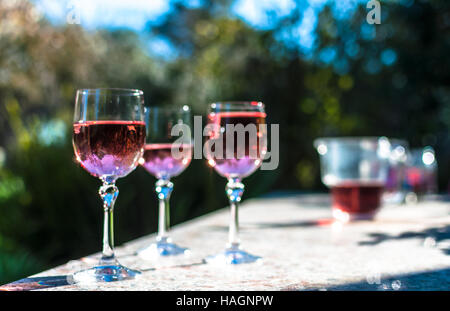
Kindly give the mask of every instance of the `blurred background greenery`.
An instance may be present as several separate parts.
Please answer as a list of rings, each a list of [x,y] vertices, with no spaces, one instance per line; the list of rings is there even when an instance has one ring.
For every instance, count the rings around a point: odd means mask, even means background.
[[[54,1],[0,0],[0,285],[100,250],[102,213],[97,193],[100,182],[75,164],[71,140],[71,125],[75,91],[79,88],[114,87],[143,89],[148,105],[190,105],[195,115],[204,115],[211,101],[253,99],[265,102],[269,123],[280,123],[280,167],[274,171],[259,171],[247,179],[244,199],[277,190],[320,191],[325,189],[320,181],[318,159],[311,142],[320,135],[382,135],[407,139],[412,147],[433,146],[437,153],[440,192],[448,192],[450,171],[450,70],[448,53],[450,49],[450,5],[448,1],[403,0],[381,1],[381,25],[367,24],[367,1],[287,0],[279,1],[225,0],[157,1],[163,8],[162,13],[137,18],[132,11],[113,10],[115,1],[98,1],[104,12],[114,11],[116,18],[97,25],[80,11],[81,24],[67,24],[67,15],[72,9],[72,1]],[[116,205],[116,245],[157,230],[157,205],[153,190],[155,179],[139,168],[126,178],[118,181],[120,192]],[[175,224],[226,206],[225,181],[199,160],[194,160],[188,169],[176,179],[172,201],[171,222]],[[125,1],[131,6],[140,1]]]

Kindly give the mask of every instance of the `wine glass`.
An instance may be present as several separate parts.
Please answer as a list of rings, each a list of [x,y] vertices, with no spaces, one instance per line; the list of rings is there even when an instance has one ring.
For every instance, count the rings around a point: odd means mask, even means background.
[[[157,260],[171,256],[188,255],[189,249],[174,244],[169,236],[169,201],[173,188],[173,184],[170,179],[179,175],[189,166],[192,158],[191,119],[190,108],[186,105],[180,108],[164,107],[145,107],[145,119],[148,131],[143,156],[139,163],[152,175],[157,178],[155,189],[158,197],[159,203],[158,233],[155,242],[137,252],[138,256],[147,260]]]
[[[104,218],[103,243],[102,255],[98,265],[92,268],[75,273],[73,277],[75,282],[82,283],[108,282],[135,278],[140,272],[121,266],[114,255],[113,214],[114,204],[119,192],[115,183],[118,178],[124,177],[135,169],[143,153],[146,133],[143,110],[143,91],[130,89],[82,89],[77,91],[76,96],[73,130],[73,145],[77,162],[92,175],[100,179],[103,184],[98,191],[103,202]]]
[[[389,140],[391,143],[391,153],[389,157],[389,168],[388,175],[385,186],[385,190],[383,194],[383,202],[393,204],[401,204],[405,199],[406,194],[407,194],[404,183],[406,172],[409,150],[409,143],[403,139],[389,138]]]
[[[389,164],[389,157],[391,153],[391,145],[389,141],[386,137],[331,137],[327,138],[318,138],[313,142],[320,156],[321,172],[322,182],[331,189],[332,203],[332,213],[335,219],[342,222],[346,222],[356,220],[369,220],[373,219],[381,204],[382,195],[388,174]]]
[[[413,203],[418,201],[418,199],[424,195],[437,193],[438,188],[437,185],[437,174],[438,164],[436,158],[434,149],[430,146],[427,146],[423,148],[415,148],[411,150],[407,163],[405,181],[408,192],[406,200],[409,203]]]
[[[226,248],[222,253],[205,258],[206,262],[220,265],[227,264],[240,264],[261,261],[261,257],[250,254],[241,248],[238,233],[238,206],[244,190],[242,179],[250,175],[260,167],[267,151],[267,131],[265,119],[266,115],[263,102],[218,102],[210,105],[208,117],[208,139],[205,144],[205,154],[209,165],[213,167],[218,174],[228,179],[226,191],[230,204],[231,212],[228,241]]]

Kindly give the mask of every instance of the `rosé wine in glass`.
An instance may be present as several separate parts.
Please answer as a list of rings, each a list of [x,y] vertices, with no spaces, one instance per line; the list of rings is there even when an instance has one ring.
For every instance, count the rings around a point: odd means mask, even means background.
[[[144,148],[144,153],[140,163],[148,172],[157,178],[169,178],[177,176],[185,170],[190,164],[192,156],[192,144],[182,144],[160,143],[155,144],[146,144]],[[177,148],[180,154],[178,157],[172,153],[172,148]]]
[[[73,124],[73,142],[76,158],[82,167],[95,177],[112,176],[116,178],[125,176],[135,169],[143,152],[142,147],[145,141],[145,122],[141,121],[88,121],[80,123]]]
[[[216,126],[214,130],[210,132],[210,138],[217,138],[222,135],[224,148],[218,156],[214,145],[206,155],[208,159],[208,163],[222,176],[227,178],[232,177],[236,177],[243,178],[248,176],[258,169],[262,162],[266,151],[266,147],[261,145],[261,139],[265,134],[264,130],[259,126],[265,124],[266,113],[258,111],[233,111],[229,112],[217,112],[208,114],[208,123]],[[256,139],[250,139],[250,132],[246,131],[244,134],[244,140],[243,145],[239,143],[237,130],[233,134],[233,145],[227,145],[227,125],[231,125],[235,126],[240,124],[244,127],[251,125],[256,125]],[[227,157],[227,148],[233,148],[233,157]]]

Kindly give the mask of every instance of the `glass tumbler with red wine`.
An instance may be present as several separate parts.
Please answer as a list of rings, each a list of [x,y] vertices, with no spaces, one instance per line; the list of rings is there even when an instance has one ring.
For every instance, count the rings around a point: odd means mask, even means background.
[[[172,178],[177,176],[183,172],[189,165],[191,161],[193,148],[191,134],[191,115],[189,106],[181,107],[145,107],[145,119],[148,131],[143,156],[139,163],[152,175],[157,179],[155,189],[159,202],[158,234],[155,242],[137,252],[140,257],[147,260],[159,260],[165,258],[181,255],[189,255],[189,249],[181,247],[173,243],[169,235],[169,202],[173,187]]]
[[[391,145],[388,139],[384,137],[341,137],[339,138],[320,138],[315,140],[314,144],[320,156],[322,182],[331,189],[332,201],[332,212],[335,219],[340,221],[367,220],[371,220],[380,208],[382,200],[382,196],[388,175],[389,165],[389,157],[391,153]]]
[[[214,103],[210,105],[207,130],[208,134],[204,150],[209,165],[220,175],[227,178],[226,193],[230,202],[231,216],[229,228],[228,243],[225,250],[221,253],[205,258],[205,262],[216,264],[240,264],[260,261],[261,257],[250,254],[241,248],[238,232],[238,206],[244,191],[244,186],[242,179],[254,173],[261,165],[267,150],[267,139],[266,116],[263,103],[254,101],[255,102],[230,102]]]
[[[143,92],[139,90],[125,89],[83,89],[77,91],[76,97],[73,128],[73,144],[76,160],[88,173],[102,181],[102,185],[99,190],[99,194],[103,202],[104,217],[103,244],[102,254],[98,265],[92,268],[74,273],[73,277],[75,282],[82,283],[108,282],[131,279],[140,274],[140,272],[122,266],[117,260],[114,254],[113,216],[114,204],[119,192],[115,184],[117,179],[124,177],[135,169],[143,153],[146,133],[143,110]]]

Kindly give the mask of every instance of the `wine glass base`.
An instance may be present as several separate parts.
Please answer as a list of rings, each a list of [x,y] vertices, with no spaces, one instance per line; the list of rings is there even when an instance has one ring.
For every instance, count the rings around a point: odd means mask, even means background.
[[[225,251],[216,255],[209,256],[204,259],[205,262],[209,264],[220,265],[231,265],[251,263],[262,263],[262,259],[261,257],[250,254],[247,252],[238,248],[227,248]]]
[[[402,191],[398,191],[394,192],[388,192],[384,193],[382,199],[384,203],[393,204],[401,204],[405,202],[406,193]]]
[[[73,274],[73,281],[76,283],[87,284],[91,284],[103,282],[112,282],[133,279],[141,274],[141,272],[127,268],[119,264],[115,264],[113,265],[104,265],[96,266],[92,268],[80,271]]]
[[[349,213],[340,209],[336,208],[333,208],[332,213],[335,220],[346,223],[347,222],[361,221],[365,220],[367,221],[374,220],[375,217],[378,211],[378,209],[370,212],[362,213]]]
[[[154,243],[149,246],[142,249],[137,252],[137,254],[140,258],[149,260],[153,259],[157,259],[165,257],[171,257],[184,255],[186,256],[190,254],[190,250],[188,248],[184,248],[177,245],[166,241],[159,241]]]

